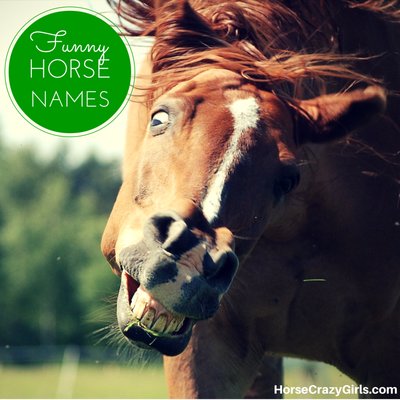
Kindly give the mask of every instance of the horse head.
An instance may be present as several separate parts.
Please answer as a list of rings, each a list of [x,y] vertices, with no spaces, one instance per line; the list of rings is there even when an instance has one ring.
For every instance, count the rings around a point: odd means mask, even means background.
[[[251,79],[243,73],[243,63],[237,69],[235,59],[240,58],[240,49],[229,47],[200,15],[191,9],[186,2],[178,2],[184,5],[165,14],[157,26],[153,51],[153,82],[155,86],[150,101],[141,107],[141,118],[146,120],[141,131],[127,132],[136,138],[129,141],[126,154],[124,180],[103,238],[103,252],[121,279],[118,301],[118,322],[124,336],[137,343],[154,348],[167,355],[176,355],[183,351],[189,341],[194,323],[213,316],[218,310],[223,296],[229,289],[239,265],[259,239],[279,218],[302,178],[298,160],[299,149],[308,144],[320,145],[339,139],[368,120],[384,108],[385,96],[382,90],[376,87],[344,93],[320,96],[306,100],[298,100],[277,89],[272,78],[263,80]],[[266,75],[264,66],[256,76]],[[277,66],[270,61],[271,71]],[[224,56],[227,50],[232,57]]]

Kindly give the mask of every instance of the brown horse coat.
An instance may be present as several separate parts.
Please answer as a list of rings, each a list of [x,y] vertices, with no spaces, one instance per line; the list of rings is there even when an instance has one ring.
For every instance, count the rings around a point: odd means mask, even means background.
[[[152,7],[150,2],[125,1],[120,12],[136,21],[139,30],[156,35],[152,61],[145,65],[138,86],[148,86],[150,69],[153,74],[147,102],[132,104],[127,138],[123,183],[101,243],[104,253],[117,273],[124,269],[120,298],[130,300],[140,284],[156,311],[170,319],[183,317],[192,338],[181,355],[164,358],[171,397],[265,397],[272,397],[271,383],[279,383],[279,361],[266,361],[264,354],[286,355],[328,362],[365,386],[400,386],[400,259],[399,166],[400,159],[399,100],[393,94],[400,89],[399,28],[379,16],[386,11],[395,17],[396,10],[373,1],[361,3],[288,1],[284,2],[239,1],[229,2],[186,1],[168,2]],[[367,79],[365,75],[382,80],[389,96],[376,86],[338,94],[315,96],[315,91],[343,89],[347,79]],[[125,301],[121,307],[120,326],[128,337],[157,348],[156,335],[149,343],[141,335],[147,321],[131,334],[132,317]],[[357,61],[356,72],[348,71],[337,54],[357,53],[378,57]],[[186,346],[182,338],[182,348],[172,352],[167,341],[157,349],[167,354],[176,354]],[[234,253],[241,260],[237,273]],[[386,107],[385,115],[372,119]],[[145,254],[157,254],[157,261]],[[329,77],[323,86],[319,79]]]

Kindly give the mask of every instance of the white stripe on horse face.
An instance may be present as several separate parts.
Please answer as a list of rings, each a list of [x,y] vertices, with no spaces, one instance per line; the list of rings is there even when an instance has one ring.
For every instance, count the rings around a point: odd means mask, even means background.
[[[233,132],[229,146],[213,180],[202,203],[203,212],[208,221],[211,223],[216,219],[220,211],[223,191],[226,182],[233,165],[240,161],[242,154],[240,148],[240,141],[242,136],[250,129],[256,128],[259,118],[259,106],[254,96],[249,98],[236,100],[228,106],[233,116],[234,126]]]

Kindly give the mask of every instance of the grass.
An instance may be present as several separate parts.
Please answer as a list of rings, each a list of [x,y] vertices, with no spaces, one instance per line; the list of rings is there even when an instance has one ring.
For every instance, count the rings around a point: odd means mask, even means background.
[[[133,367],[123,367],[111,364],[101,365],[90,365],[80,364],[74,380],[75,373],[65,379],[60,379],[61,365],[48,365],[24,367],[10,366],[0,368],[0,398],[110,398],[167,398],[167,391],[161,367],[147,367],[143,368]]]
[[[139,367],[120,366],[113,364],[80,364],[77,370],[64,368],[57,364],[46,364],[35,366],[0,366],[0,398],[136,398],[167,398],[167,390],[161,366]],[[285,360],[285,385],[289,387],[314,385],[321,386],[340,386],[354,384],[351,380],[332,367],[319,363],[311,363],[298,360]],[[286,396],[286,398],[313,398],[310,396],[298,395]],[[357,398],[347,394],[346,398]],[[324,398],[331,398],[335,396],[329,395]]]

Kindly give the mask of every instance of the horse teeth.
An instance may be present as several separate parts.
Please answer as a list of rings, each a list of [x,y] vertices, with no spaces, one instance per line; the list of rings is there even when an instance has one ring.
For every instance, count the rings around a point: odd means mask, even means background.
[[[155,315],[155,311],[154,310],[150,308],[144,315],[141,319],[140,322],[145,326],[149,328],[151,328],[152,325],[154,320]]]
[[[168,327],[167,328],[165,332],[168,333],[172,333],[178,330],[177,329],[177,328],[181,321],[182,323],[183,321],[183,317],[179,317],[177,316],[171,320]]]
[[[173,321],[175,320],[171,320],[169,324],[167,326],[165,330],[165,333],[172,333],[174,328]]]
[[[140,320],[142,318],[144,310],[145,310],[147,303],[142,301],[137,301],[133,309],[133,315],[136,319]]]
[[[174,315],[165,310],[166,309],[150,296],[148,292],[139,287],[133,296],[130,305],[132,311],[132,315],[135,320],[139,321],[141,325],[160,333],[173,333],[180,330],[183,324],[184,320],[183,316]],[[158,318],[155,317],[159,314]],[[170,321],[168,325],[168,320]]]
[[[179,331],[182,327],[184,322],[184,318],[183,317],[180,323],[179,321],[178,327],[177,325],[176,331]]]
[[[164,315],[160,315],[156,321],[154,323],[152,327],[152,330],[162,333],[165,330],[167,322],[167,317]]]
[[[132,298],[130,305],[132,310],[133,310],[138,299],[137,291],[136,291]]]

